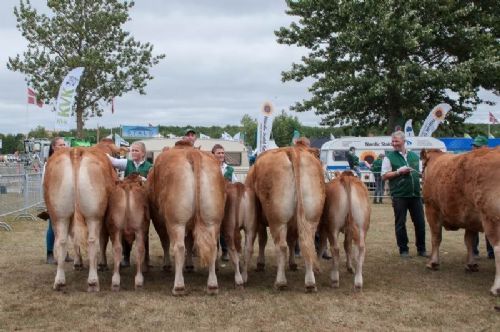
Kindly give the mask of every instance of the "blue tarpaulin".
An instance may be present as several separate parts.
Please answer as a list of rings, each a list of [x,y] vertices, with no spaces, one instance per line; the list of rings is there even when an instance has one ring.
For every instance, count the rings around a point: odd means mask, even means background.
[[[444,138],[437,138],[445,144],[447,151],[455,153],[460,153],[470,151],[473,140],[472,138],[461,138],[448,137]],[[488,139],[488,147],[495,147],[500,145],[500,138],[495,138],[493,139]]]

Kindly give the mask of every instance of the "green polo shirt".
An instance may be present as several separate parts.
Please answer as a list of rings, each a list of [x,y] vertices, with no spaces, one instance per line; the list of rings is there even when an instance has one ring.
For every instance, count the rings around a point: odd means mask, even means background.
[[[398,151],[392,151],[387,154],[387,157],[391,163],[392,171],[397,171],[397,169],[404,166],[408,166],[417,171],[418,172],[412,171],[408,174],[400,175],[390,179],[389,184],[392,197],[421,197],[420,187],[419,164],[419,159],[418,155],[410,151],[407,152],[407,161]]]
[[[125,177],[135,172],[140,174],[142,176],[146,178],[152,166],[152,164],[146,160],[137,167],[135,165],[133,161],[129,159],[126,166],[125,173],[124,172]]]

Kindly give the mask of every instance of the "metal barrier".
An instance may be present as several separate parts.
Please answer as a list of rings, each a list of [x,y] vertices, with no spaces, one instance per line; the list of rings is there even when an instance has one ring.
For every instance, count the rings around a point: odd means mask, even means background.
[[[375,195],[376,183],[375,184],[373,173],[370,171],[360,170],[361,175],[361,179],[367,188],[372,199]],[[383,184],[384,187],[383,192],[382,198],[389,198],[390,196],[390,191],[388,183],[388,181],[384,181]],[[336,174],[336,172],[332,171],[326,171],[325,174],[325,181],[329,182],[330,181],[335,178]],[[356,173],[355,176],[357,176]]]
[[[41,171],[33,172],[25,169],[23,164],[5,165],[0,166],[0,228],[7,230],[12,230],[11,226],[3,220],[6,216],[15,215],[15,220],[38,220],[29,210],[44,204],[42,190],[42,185],[41,181],[42,175]]]

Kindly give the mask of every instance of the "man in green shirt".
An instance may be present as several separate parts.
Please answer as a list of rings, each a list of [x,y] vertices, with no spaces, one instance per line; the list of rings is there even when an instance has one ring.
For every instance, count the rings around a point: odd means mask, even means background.
[[[420,161],[418,155],[406,149],[405,144],[405,134],[401,131],[397,131],[392,134],[391,143],[394,151],[389,152],[383,160],[381,173],[383,180],[388,180],[392,199],[395,218],[395,232],[401,258],[409,258],[408,238],[406,228],[406,221],[407,211],[409,211],[415,230],[416,240],[416,244],[418,256],[427,257],[425,242],[425,225],[423,208],[420,187]]]

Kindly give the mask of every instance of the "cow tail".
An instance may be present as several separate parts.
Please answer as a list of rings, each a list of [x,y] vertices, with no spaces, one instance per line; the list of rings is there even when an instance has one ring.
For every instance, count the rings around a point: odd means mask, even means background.
[[[300,169],[300,150],[296,148],[290,148],[287,155],[292,163],[292,166],[295,183],[297,201],[296,208],[296,213],[297,227],[301,252],[304,257],[312,262],[314,268],[319,268],[314,243],[315,229],[313,229],[312,224],[306,220],[303,202],[303,195],[301,186]],[[293,248],[289,248],[289,250],[293,250]]]
[[[201,163],[202,153],[196,150],[188,151],[188,159],[191,162],[195,179],[195,202],[194,227],[193,231],[194,241],[198,251],[201,266],[205,267],[210,265],[211,260],[217,249],[217,240],[213,226],[209,228],[201,216],[200,208],[201,184]]]
[[[75,148],[70,150],[70,156],[73,168],[74,182],[74,190],[75,200],[74,213],[72,223],[72,232],[75,244],[81,248],[85,248],[87,244],[88,230],[85,221],[81,212],[80,204],[79,181],[79,176],[80,166],[83,155],[84,150],[80,148]]]
[[[346,217],[344,228],[345,241],[346,245],[345,247],[349,252],[351,251],[353,235],[353,229],[354,225],[352,213],[351,198],[351,185],[352,177],[341,176],[340,181],[346,193],[347,197],[347,203],[348,211]]]

